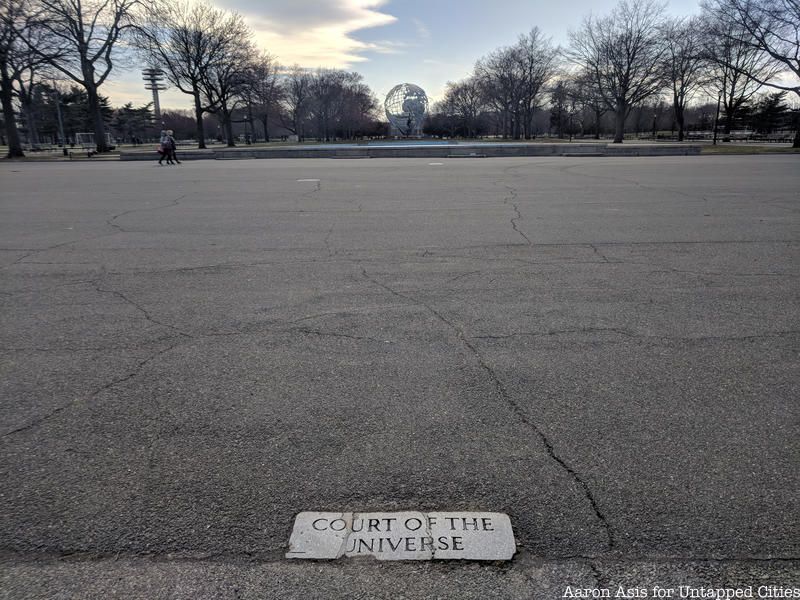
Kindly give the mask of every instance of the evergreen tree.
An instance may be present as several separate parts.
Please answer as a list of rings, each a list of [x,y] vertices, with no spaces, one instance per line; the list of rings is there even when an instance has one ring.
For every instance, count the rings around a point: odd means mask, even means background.
[[[790,108],[785,103],[786,90],[774,93],[768,94],[761,98],[753,108],[750,120],[750,125],[756,132],[768,134],[780,129],[789,125],[791,114]]]

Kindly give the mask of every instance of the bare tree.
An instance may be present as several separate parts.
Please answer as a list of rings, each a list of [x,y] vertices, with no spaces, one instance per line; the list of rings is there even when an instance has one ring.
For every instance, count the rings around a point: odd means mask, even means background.
[[[477,80],[474,76],[458,82],[448,82],[446,87],[445,96],[438,108],[440,112],[447,114],[453,119],[460,124],[466,137],[474,137],[477,132],[479,116],[484,106],[484,98]]]
[[[550,93],[550,100],[551,112],[550,121],[551,127],[555,127],[556,132],[559,139],[563,139],[569,115],[568,103],[570,94],[568,88],[568,84],[564,79],[559,79],[554,85]]]
[[[517,43],[512,48],[512,55],[517,63],[519,74],[519,84],[517,98],[523,135],[527,139],[532,138],[532,123],[539,96],[546,84],[555,76],[558,66],[559,48],[553,46],[550,39],[544,37],[538,27],[534,27],[528,34],[520,36]]]
[[[703,57],[702,36],[702,21],[696,17],[687,19],[671,19],[664,24],[663,31],[663,38],[666,45],[666,52],[664,58],[664,68],[667,79],[671,87],[675,120],[678,126],[678,141],[683,141],[685,133],[685,109],[692,98],[701,87],[703,82],[705,62]]]
[[[211,33],[216,39],[212,42],[218,50],[215,60],[211,61],[201,73],[200,86],[207,110],[218,115],[226,136],[227,147],[235,146],[232,127],[232,114],[247,88],[249,67],[257,52],[250,39],[252,33],[238,14],[233,13],[227,16],[219,29]]]
[[[598,88],[594,77],[590,73],[580,72],[574,77],[573,92],[578,104],[582,107],[583,111],[591,113],[594,125],[594,139],[600,139],[600,130],[601,120],[603,116],[609,109]]]
[[[352,138],[358,129],[364,129],[371,124],[378,103],[369,87],[363,81],[363,76],[358,73],[332,69],[319,69],[308,77],[307,99],[305,103],[307,119],[317,138],[328,141],[337,137]],[[299,80],[292,75],[289,82],[297,91],[297,85],[302,82],[302,74]]]
[[[570,43],[568,57],[584,71],[591,75],[601,95],[609,108],[615,111],[616,119],[614,143],[623,143],[625,122],[632,107],[659,92],[664,86],[662,59],[666,50],[660,35],[664,6],[652,0],[622,0],[609,15],[601,18],[590,16],[585,19],[580,29],[569,33]]]
[[[217,9],[205,2],[158,0],[151,5],[147,21],[138,31],[138,45],[144,52],[148,62],[163,67],[169,81],[182,92],[193,98],[198,144],[198,148],[205,148],[205,131],[203,119],[204,114],[217,110],[217,95],[213,93],[210,99],[203,84],[209,82],[211,70],[228,56],[240,41],[236,37],[246,30],[241,17]]]
[[[125,35],[134,27],[135,12],[141,5],[141,0],[33,0],[32,20],[58,47],[58,53],[51,53],[49,49],[43,49],[26,39],[29,48],[68,78],[80,85],[86,90],[92,119],[97,152],[108,151],[105,133],[105,127],[98,90],[108,77],[114,67],[115,51]]]
[[[49,61],[57,55],[59,49],[50,36],[34,23],[31,17],[32,8],[30,0],[0,0],[0,83],[5,124],[9,141],[8,157],[21,156],[22,151],[14,107],[14,97],[18,101],[27,129],[28,142],[33,145],[39,144],[34,97],[41,84],[41,77]]]
[[[37,122],[36,95],[38,90],[41,86],[43,77],[49,74],[49,79],[54,79],[52,69],[48,67],[49,61],[60,51],[56,42],[41,28],[36,26],[28,20],[17,32],[20,40],[11,62],[11,77],[16,95],[26,124],[28,141],[33,146],[38,146],[39,140]],[[35,47],[37,51],[31,49]]]
[[[282,119],[284,127],[296,135],[302,142],[305,132],[305,121],[309,113],[311,96],[310,90],[311,84],[311,76],[308,72],[295,64],[287,74],[283,82],[283,103],[286,114]]]
[[[347,75],[344,71],[330,69],[318,69],[310,78],[309,90],[311,100],[309,104],[311,116],[317,123],[317,136],[329,142],[334,124],[341,106]]]
[[[280,67],[273,56],[263,52],[250,62],[245,75],[245,85],[242,91],[243,99],[247,105],[249,117],[252,123],[254,117],[261,121],[263,128],[265,141],[270,142],[269,127],[269,117],[275,111],[281,98],[282,90],[279,84],[278,75]]]
[[[800,0],[717,0],[709,8],[717,15],[721,15],[727,22],[735,24],[736,28],[747,34],[741,38],[751,48],[757,51],[765,61],[769,56],[776,68],[792,74],[792,81],[787,81],[770,78],[770,69],[762,70],[757,68],[741,72],[756,83],[795,93],[800,98]],[[794,142],[794,147],[800,147],[800,127],[798,127]],[[736,63],[730,63],[733,68]]]
[[[704,53],[709,62],[705,88],[709,96],[720,98],[725,118],[724,132],[726,136],[730,134],[736,116],[758,92],[765,82],[771,80],[780,70],[771,56],[760,51],[756,45],[750,33],[714,3],[704,2],[703,9]]]
[[[568,78],[560,78],[551,86],[549,95],[550,105],[550,127],[554,127],[559,138],[563,140],[566,132],[571,139],[574,133],[574,122],[582,102],[582,96],[575,80]],[[580,122],[581,130],[583,127],[582,121]]]
[[[8,147],[7,158],[16,158],[24,156],[17,125],[13,99],[14,93],[13,87],[14,73],[20,70],[20,54],[25,52],[24,44],[19,38],[19,31],[25,26],[21,23],[25,20],[25,0],[0,0],[0,99],[2,103],[3,116]]]
[[[341,101],[341,106],[338,117],[338,129],[346,139],[351,139],[358,133],[363,134],[367,131],[374,129],[379,102],[370,88],[363,82],[363,78],[359,73],[351,72],[346,79]]]
[[[505,138],[519,131],[518,117],[521,76],[518,63],[511,48],[501,48],[492,52],[478,61],[475,67],[475,76],[486,103],[492,108],[498,119],[498,128]]]

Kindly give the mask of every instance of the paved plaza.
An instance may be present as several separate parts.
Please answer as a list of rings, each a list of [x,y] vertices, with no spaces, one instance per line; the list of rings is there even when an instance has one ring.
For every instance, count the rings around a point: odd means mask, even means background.
[[[331,159],[196,161],[159,169],[153,162],[0,163],[0,251],[2,460],[0,464],[0,598],[561,598],[567,588],[642,588],[687,586],[800,586],[798,308],[800,264],[800,156],[787,155],[635,158]],[[295,516],[302,511],[490,511],[510,516],[518,551],[511,562],[290,561],[284,558]]]

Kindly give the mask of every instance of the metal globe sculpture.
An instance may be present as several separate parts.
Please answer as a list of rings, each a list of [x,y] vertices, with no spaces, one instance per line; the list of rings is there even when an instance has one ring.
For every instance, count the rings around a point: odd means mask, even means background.
[[[428,99],[423,89],[416,85],[408,83],[404,83],[394,86],[387,95],[384,104],[385,112],[393,133],[405,136],[421,136],[423,123],[428,107]]]

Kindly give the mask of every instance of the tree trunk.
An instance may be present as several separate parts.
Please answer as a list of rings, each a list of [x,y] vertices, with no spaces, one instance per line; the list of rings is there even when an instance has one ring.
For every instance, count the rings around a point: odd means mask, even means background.
[[[797,129],[794,139],[792,148],[800,148],[800,125]]]
[[[725,116],[724,137],[723,141],[730,141],[730,134],[731,134],[734,117],[734,110],[725,108]]]
[[[674,134],[675,125],[678,124],[678,142],[684,141],[684,107],[681,102],[679,94],[673,88],[673,117],[671,127],[672,134]]]
[[[28,143],[33,147],[38,147],[40,142],[37,125],[36,126],[35,109],[33,105],[33,100],[30,94],[20,90],[18,95],[19,97],[21,109],[25,116],[25,121],[28,132]],[[34,88],[32,85],[30,89]]]
[[[525,118],[523,130],[523,135],[526,140],[531,140],[531,133],[533,116],[532,111],[526,109],[525,114]]]
[[[262,118],[263,129],[264,129],[265,142],[269,143],[270,139],[269,140],[268,123],[268,115],[264,114]]]
[[[15,158],[24,157],[24,153],[20,141],[13,109],[12,93],[11,82],[8,76],[5,64],[0,65],[0,93],[8,147],[7,158]]]
[[[203,117],[203,112],[201,104],[199,91],[195,90],[194,96],[196,127],[198,143],[198,149],[206,149]]]
[[[86,87],[89,110],[92,116],[96,149],[98,153],[103,153],[109,151],[108,145],[105,138],[105,126],[102,115],[100,102],[96,86],[91,80],[87,79],[84,87]]]
[[[225,102],[221,102],[221,106],[223,126],[225,133],[226,139],[226,143],[227,147],[235,147],[235,144],[232,127],[232,116],[228,110]]]
[[[595,130],[594,139],[599,140],[600,138],[600,125],[602,114],[600,110],[594,110],[596,119],[595,124]]]
[[[618,100],[616,105],[615,120],[615,135],[613,143],[623,143],[625,125],[627,113],[627,107],[625,103]]]

